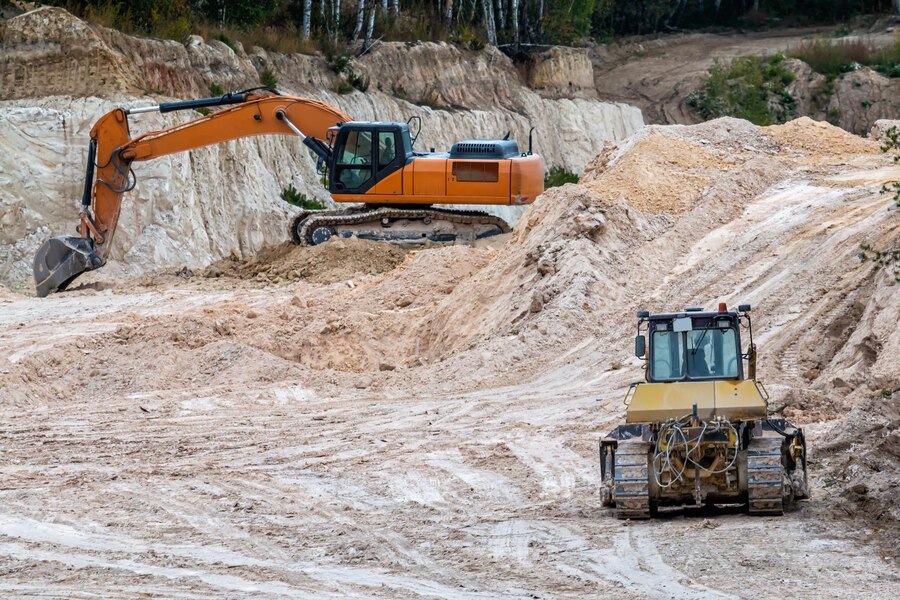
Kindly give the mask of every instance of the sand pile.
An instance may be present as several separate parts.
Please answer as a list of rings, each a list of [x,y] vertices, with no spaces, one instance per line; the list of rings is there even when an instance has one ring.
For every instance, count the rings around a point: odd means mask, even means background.
[[[644,130],[622,144],[607,144],[601,154],[586,165],[583,177],[580,182],[610,205],[623,200],[638,210],[651,213],[672,212],[678,213],[689,209],[702,191],[711,184],[715,177],[731,166],[715,157],[698,144],[685,141],[661,133],[659,128],[651,127]]]
[[[249,260],[226,259],[218,261],[204,271],[204,276],[209,278],[226,277],[275,284],[304,280],[324,284],[347,280],[355,276],[388,272],[398,266],[404,259],[405,251],[395,246],[353,238],[349,239],[335,238],[326,243],[312,247],[302,247],[287,243],[261,251],[259,255]]]
[[[766,127],[762,130],[779,144],[787,149],[813,154],[838,155],[873,154],[880,152],[879,144],[874,141],[857,136],[831,124],[823,121],[815,121],[807,117],[802,117],[784,124]]]

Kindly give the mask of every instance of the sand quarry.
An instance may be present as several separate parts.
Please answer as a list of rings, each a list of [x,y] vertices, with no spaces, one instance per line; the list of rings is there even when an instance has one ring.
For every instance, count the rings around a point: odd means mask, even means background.
[[[249,261],[222,261],[203,269],[165,269],[122,281],[98,272],[73,290],[46,299],[0,290],[0,596],[98,597],[683,598],[888,598],[900,595],[897,567],[900,352],[900,272],[859,259],[860,243],[887,249],[900,245],[900,213],[878,189],[900,173],[875,142],[808,119],[768,128],[722,119],[697,126],[652,126],[606,149],[588,165],[580,183],[550,190],[526,212],[511,234],[482,247],[445,247],[408,251],[354,239],[312,248],[276,247]],[[597,439],[624,418],[624,389],[642,376],[632,349],[635,309],[659,310],[751,302],[771,409],[805,427],[811,450],[812,499],[777,519],[735,513],[679,514],[648,522],[620,522],[600,505]]]

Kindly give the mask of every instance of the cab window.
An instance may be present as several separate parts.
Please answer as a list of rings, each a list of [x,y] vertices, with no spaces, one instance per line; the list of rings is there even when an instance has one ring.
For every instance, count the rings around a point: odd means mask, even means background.
[[[389,166],[395,159],[397,155],[397,151],[396,136],[394,132],[379,132],[378,137],[378,164],[379,168],[383,168]]]
[[[664,331],[654,331],[651,338],[651,378],[655,380],[672,380],[684,378],[684,353],[683,336],[680,332]]]
[[[349,131],[343,147],[338,153],[336,180],[341,183],[344,190],[353,190],[364,186],[373,176],[372,170],[373,160],[372,131]]]

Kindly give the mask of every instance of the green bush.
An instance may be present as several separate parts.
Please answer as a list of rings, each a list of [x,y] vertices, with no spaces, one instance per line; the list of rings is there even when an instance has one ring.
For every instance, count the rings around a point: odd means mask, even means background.
[[[338,79],[335,85],[335,91],[340,94],[347,94],[353,92],[355,88],[348,82],[343,79]]]
[[[209,88],[210,94],[214,97],[224,95],[224,90],[219,84],[215,83],[210,83]]]
[[[728,116],[746,119],[757,125],[767,125],[784,122],[793,117],[796,110],[796,100],[786,91],[786,86],[795,79],[795,75],[783,66],[784,55],[778,54],[767,59],[756,57],[740,57],[733,60],[728,65],[716,61],[710,69],[703,88],[689,95],[687,99],[688,105],[696,109],[704,119],[709,119]]]
[[[260,74],[260,80],[263,86],[275,89],[277,88],[278,82],[276,74],[272,69],[266,68]]]
[[[281,197],[285,202],[303,209],[310,210],[321,210],[327,208],[324,204],[314,199],[310,199],[304,194],[300,192],[290,183],[287,187],[283,188]]]
[[[561,186],[570,183],[578,183],[579,179],[579,176],[567,170],[563,167],[556,166],[558,167],[552,167],[545,175],[544,185],[545,189]]]

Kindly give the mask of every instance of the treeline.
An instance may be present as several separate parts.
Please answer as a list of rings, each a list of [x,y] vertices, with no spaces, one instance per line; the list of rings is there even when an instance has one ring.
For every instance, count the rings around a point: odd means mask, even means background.
[[[398,40],[445,40],[477,46],[487,43],[495,45],[538,44],[583,44],[591,39],[602,40],[621,35],[640,34],[714,26],[760,26],[777,19],[791,25],[841,22],[861,14],[900,12],[900,0],[128,0],[58,0],[52,4],[64,6],[77,15],[130,32],[177,39],[188,32],[217,30],[222,35],[250,36],[250,41],[271,49],[289,51],[342,46],[361,41],[368,45],[373,39]]]

